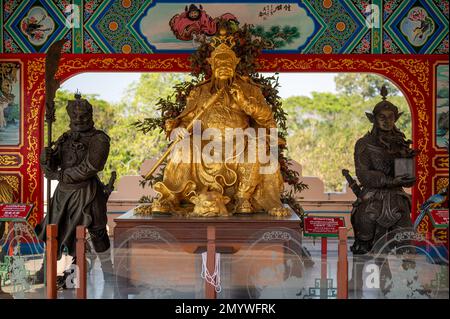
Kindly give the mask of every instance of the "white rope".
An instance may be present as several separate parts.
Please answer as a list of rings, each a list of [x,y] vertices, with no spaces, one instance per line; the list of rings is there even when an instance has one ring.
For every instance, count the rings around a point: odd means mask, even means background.
[[[208,283],[215,287],[215,290],[218,294],[221,290],[220,277],[220,253],[216,253],[215,256],[215,268],[212,276],[209,272],[207,268],[207,252],[203,252],[205,253],[202,253],[202,265],[201,278],[205,279]]]

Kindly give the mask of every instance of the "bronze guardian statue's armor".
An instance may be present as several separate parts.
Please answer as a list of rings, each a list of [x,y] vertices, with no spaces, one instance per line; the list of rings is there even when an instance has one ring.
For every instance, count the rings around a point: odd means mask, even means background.
[[[76,99],[68,102],[67,109],[70,119],[70,130],[64,133],[56,142],[53,148],[45,148],[41,157],[41,164],[47,178],[60,181],[52,197],[51,208],[41,226],[40,239],[45,240],[47,224],[58,224],[58,260],[61,256],[62,252],[65,247],[71,257],[75,257],[76,235],[76,226],[85,225],[89,232],[94,248],[98,254],[109,250],[110,243],[106,228],[107,222],[107,200],[110,192],[100,180],[97,173],[103,170],[109,153],[110,139],[103,131],[95,129],[93,120],[92,107],[87,100],[81,99],[81,95],[75,95]]]
[[[355,236],[355,242],[352,248],[354,254],[364,254],[370,251],[375,243],[389,231],[399,228],[412,228],[412,223],[410,215],[411,207],[411,198],[403,189],[403,187],[412,187],[415,181],[415,177],[410,175],[396,175],[394,171],[396,158],[411,158],[415,157],[415,151],[410,148],[411,141],[405,139],[405,135],[394,125],[401,115],[396,106],[386,100],[386,90],[382,89],[383,100],[376,105],[372,113],[365,113],[373,125],[372,130],[358,140],[355,146],[354,157],[357,178],[362,186],[351,218]]]

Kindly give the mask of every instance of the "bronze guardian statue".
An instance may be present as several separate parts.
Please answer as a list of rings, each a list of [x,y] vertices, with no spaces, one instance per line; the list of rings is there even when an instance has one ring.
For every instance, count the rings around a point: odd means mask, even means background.
[[[64,249],[75,259],[76,235],[76,226],[83,225],[87,227],[94,249],[97,253],[105,253],[105,258],[101,258],[103,271],[107,270],[112,271],[112,267],[109,255],[110,242],[106,228],[107,222],[107,200],[111,191],[112,183],[106,186],[101,182],[97,174],[103,170],[108,157],[110,146],[110,138],[102,130],[97,130],[94,126],[92,105],[86,99],[82,99],[80,94],[75,94],[75,100],[69,101],[66,109],[70,119],[70,130],[60,136],[53,147],[45,147],[41,156],[41,165],[46,177],[59,182],[51,201],[50,209],[40,227],[39,236],[41,240],[46,240],[46,225],[55,223],[58,227],[58,259],[60,258]]]
[[[351,248],[354,254],[367,254],[372,248],[374,243],[390,231],[400,228],[412,228],[412,221],[410,216],[411,208],[411,196],[404,191],[403,187],[413,187],[415,180],[413,173],[395,172],[396,162],[400,159],[409,159],[413,165],[413,159],[416,153],[410,146],[412,142],[406,139],[404,134],[394,125],[402,114],[395,105],[386,100],[387,91],[384,86],[381,91],[383,99],[374,108],[372,112],[366,112],[367,117],[373,125],[372,130],[356,142],[354,153],[356,174],[361,187],[357,195],[358,199],[354,206],[351,218],[356,240]]]

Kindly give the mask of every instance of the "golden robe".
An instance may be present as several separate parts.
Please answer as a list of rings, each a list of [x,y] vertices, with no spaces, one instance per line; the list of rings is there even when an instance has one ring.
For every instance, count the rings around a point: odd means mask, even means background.
[[[201,190],[218,191],[231,198],[230,208],[240,199],[248,199],[256,212],[282,208],[280,197],[283,187],[283,181],[280,173],[277,156],[275,162],[276,168],[274,173],[266,174],[261,174],[260,169],[264,164],[248,161],[247,155],[242,163],[229,158],[221,162],[205,162],[202,158],[201,153],[194,145],[195,133],[193,133],[188,145],[191,151],[189,160],[186,159],[186,148],[180,146],[172,155],[165,168],[163,182],[155,184],[154,189],[161,194],[159,200],[161,204],[168,204],[173,211],[178,210],[180,202],[189,202],[189,198]],[[244,110],[236,104],[230,94],[224,94],[200,116],[202,133],[208,128],[219,129],[222,133],[222,142],[229,138],[225,132],[227,128],[238,128],[245,129],[252,127],[256,129],[261,128],[276,128],[276,123],[271,109],[265,100],[258,85],[240,77],[236,77],[234,81],[243,91],[248,102]],[[193,89],[187,99],[187,104],[185,109],[177,118],[180,127],[187,127],[215,93],[212,82],[208,81]],[[200,145],[204,148],[210,141],[202,141]],[[245,143],[245,153],[247,152],[248,138]],[[200,160],[196,161],[192,160],[197,155]],[[237,150],[233,149],[233,155],[237,155]],[[224,149],[222,154],[226,153]]]

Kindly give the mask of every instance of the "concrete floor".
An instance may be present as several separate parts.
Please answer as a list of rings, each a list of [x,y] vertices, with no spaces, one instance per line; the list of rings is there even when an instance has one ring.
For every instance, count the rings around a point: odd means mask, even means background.
[[[248,253],[241,256],[221,255],[221,290],[218,294],[218,298],[266,298],[301,299],[336,298],[337,248],[337,239],[328,239],[328,250],[326,266],[328,289],[320,289],[321,265],[321,240],[305,238],[302,244],[311,255],[310,261],[313,261],[314,265],[302,262],[298,256],[287,252],[281,264],[275,253],[263,260]],[[174,269],[156,273],[149,269],[139,270],[142,279],[135,282],[131,290],[125,279],[109,273],[103,274],[98,257],[87,277],[87,299],[125,299],[158,298],[203,298],[205,281],[201,277],[202,264],[201,255],[194,255],[181,252],[174,262]],[[449,299],[448,280],[448,265],[438,265],[430,263],[424,256],[416,256],[415,269],[404,270],[400,259],[394,256],[388,256],[387,260],[392,274],[392,280],[388,281],[390,288],[384,295],[378,287],[378,269],[373,262],[367,262],[363,275],[363,288],[354,290],[353,280],[349,284],[349,299],[433,298],[442,299]],[[30,285],[23,293],[13,291],[13,287],[7,283],[2,289],[5,293],[12,293],[14,298],[39,299],[47,298],[44,284]],[[58,299],[75,299],[75,289],[58,290]],[[65,257],[57,263],[59,274],[70,265],[72,259]],[[32,273],[40,267],[42,259],[27,261],[27,267]],[[188,274],[183,271],[183,265],[194,261],[195,271]],[[349,251],[349,281],[352,277],[353,257]],[[234,284],[238,275],[247,278],[246,284]],[[0,294],[0,298],[11,297],[7,294]],[[241,265],[243,261],[248,267],[244,270]],[[180,286],[180,282],[189,283]],[[349,240],[349,246],[353,243]]]

